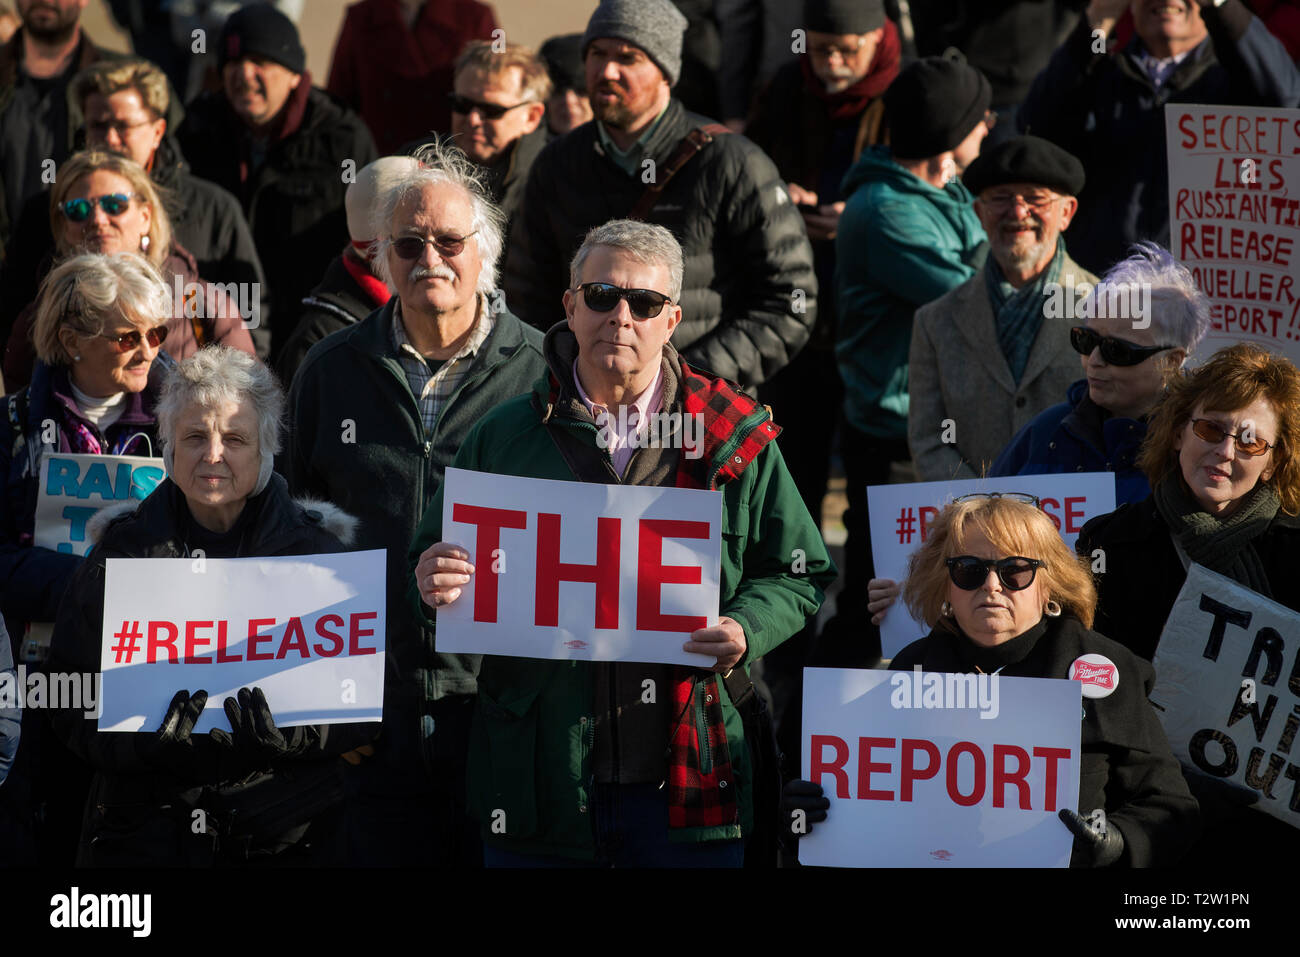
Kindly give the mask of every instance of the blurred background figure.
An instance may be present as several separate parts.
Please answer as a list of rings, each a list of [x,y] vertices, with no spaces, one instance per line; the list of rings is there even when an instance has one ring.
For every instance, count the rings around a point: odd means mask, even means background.
[[[582,52],[582,34],[566,34],[548,39],[540,48],[539,55],[546,64],[552,84],[552,93],[546,104],[546,118],[548,129],[553,136],[559,136],[592,119],[593,115],[587,91]]]
[[[0,2],[0,44],[7,43],[20,26],[22,22],[9,3]]]

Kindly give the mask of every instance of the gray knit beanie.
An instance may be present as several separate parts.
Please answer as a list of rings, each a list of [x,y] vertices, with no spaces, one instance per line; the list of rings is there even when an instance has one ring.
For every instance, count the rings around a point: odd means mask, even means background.
[[[676,84],[681,70],[682,40],[689,21],[669,0],[602,0],[590,18],[583,39],[582,51],[584,60],[589,46],[595,39],[608,38],[623,40],[640,48],[660,68],[670,87]]]

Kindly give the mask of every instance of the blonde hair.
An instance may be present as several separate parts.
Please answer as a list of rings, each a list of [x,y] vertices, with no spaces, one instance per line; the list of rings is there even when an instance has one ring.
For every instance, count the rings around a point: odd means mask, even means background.
[[[109,322],[124,318],[134,324],[164,325],[173,313],[172,294],[156,268],[143,257],[135,253],[124,252],[112,254],[83,254],[69,258],[51,270],[40,286],[31,334],[36,354],[41,361],[50,366],[69,365],[71,359],[59,338],[59,330],[66,326],[85,337],[101,335]]]
[[[64,243],[65,221],[61,208],[80,179],[100,170],[112,173],[126,180],[139,201],[150,207],[149,249],[144,255],[156,267],[160,267],[169,254],[172,238],[172,231],[160,191],[143,167],[128,158],[100,150],[88,150],[72,155],[57,172],[55,185],[51,192],[50,223],[60,254],[67,255],[75,251]]]
[[[147,60],[130,59],[100,61],[86,68],[73,78],[71,86],[74,101],[84,109],[86,99],[94,92],[106,98],[124,90],[135,90],[139,95],[144,106],[154,114],[155,119],[165,118],[170,102],[167,78],[159,68]]]
[[[551,95],[552,83],[545,63],[530,49],[518,44],[508,43],[502,52],[495,52],[493,42],[478,40],[468,43],[455,62],[453,76],[459,76],[464,69],[471,68],[478,70],[493,78],[501,77],[514,67],[521,71],[520,90],[524,102],[545,102]]]
[[[973,531],[979,533],[1008,556],[1018,555],[1043,561],[1036,574],[1049,600],[1057,602],[1086,627],[1091,627],[1098,597],[1088,564],[1067,547],[1050,519],[1042,510],[1028,503],[1004,497],[988,497],[950,503],[928,526],[924,543],[910,557],[902,597],[912,615],[932,627],[954,628],[951,619],[941,615],[942,604],[946,601],[950,580],[946,559],[969,553],[966,544]]]

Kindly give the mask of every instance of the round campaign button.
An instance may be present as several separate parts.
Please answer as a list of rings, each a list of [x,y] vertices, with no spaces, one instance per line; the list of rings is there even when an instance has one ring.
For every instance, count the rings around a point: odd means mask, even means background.
[[[1116,690],[1119,680],[1118,667],[1106,656],[1098,654],[1085,654],[1075,659],[1069,667],[1067,678],[1081,682],[1083,696],[1090,698],[1101,698],[1109,696]]]

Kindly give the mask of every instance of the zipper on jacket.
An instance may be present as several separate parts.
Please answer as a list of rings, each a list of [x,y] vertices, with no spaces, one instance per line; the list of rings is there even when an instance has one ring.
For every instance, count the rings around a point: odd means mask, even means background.
[[[699,684],[697,680],[693,679],[692,688],[692,699],[698,699],[695,706],[696,714],[696,731],[700,749],[700,770],[702,774],[708,774],[712,772],[712,764],[711,745],[704,698],[704,687]]]

